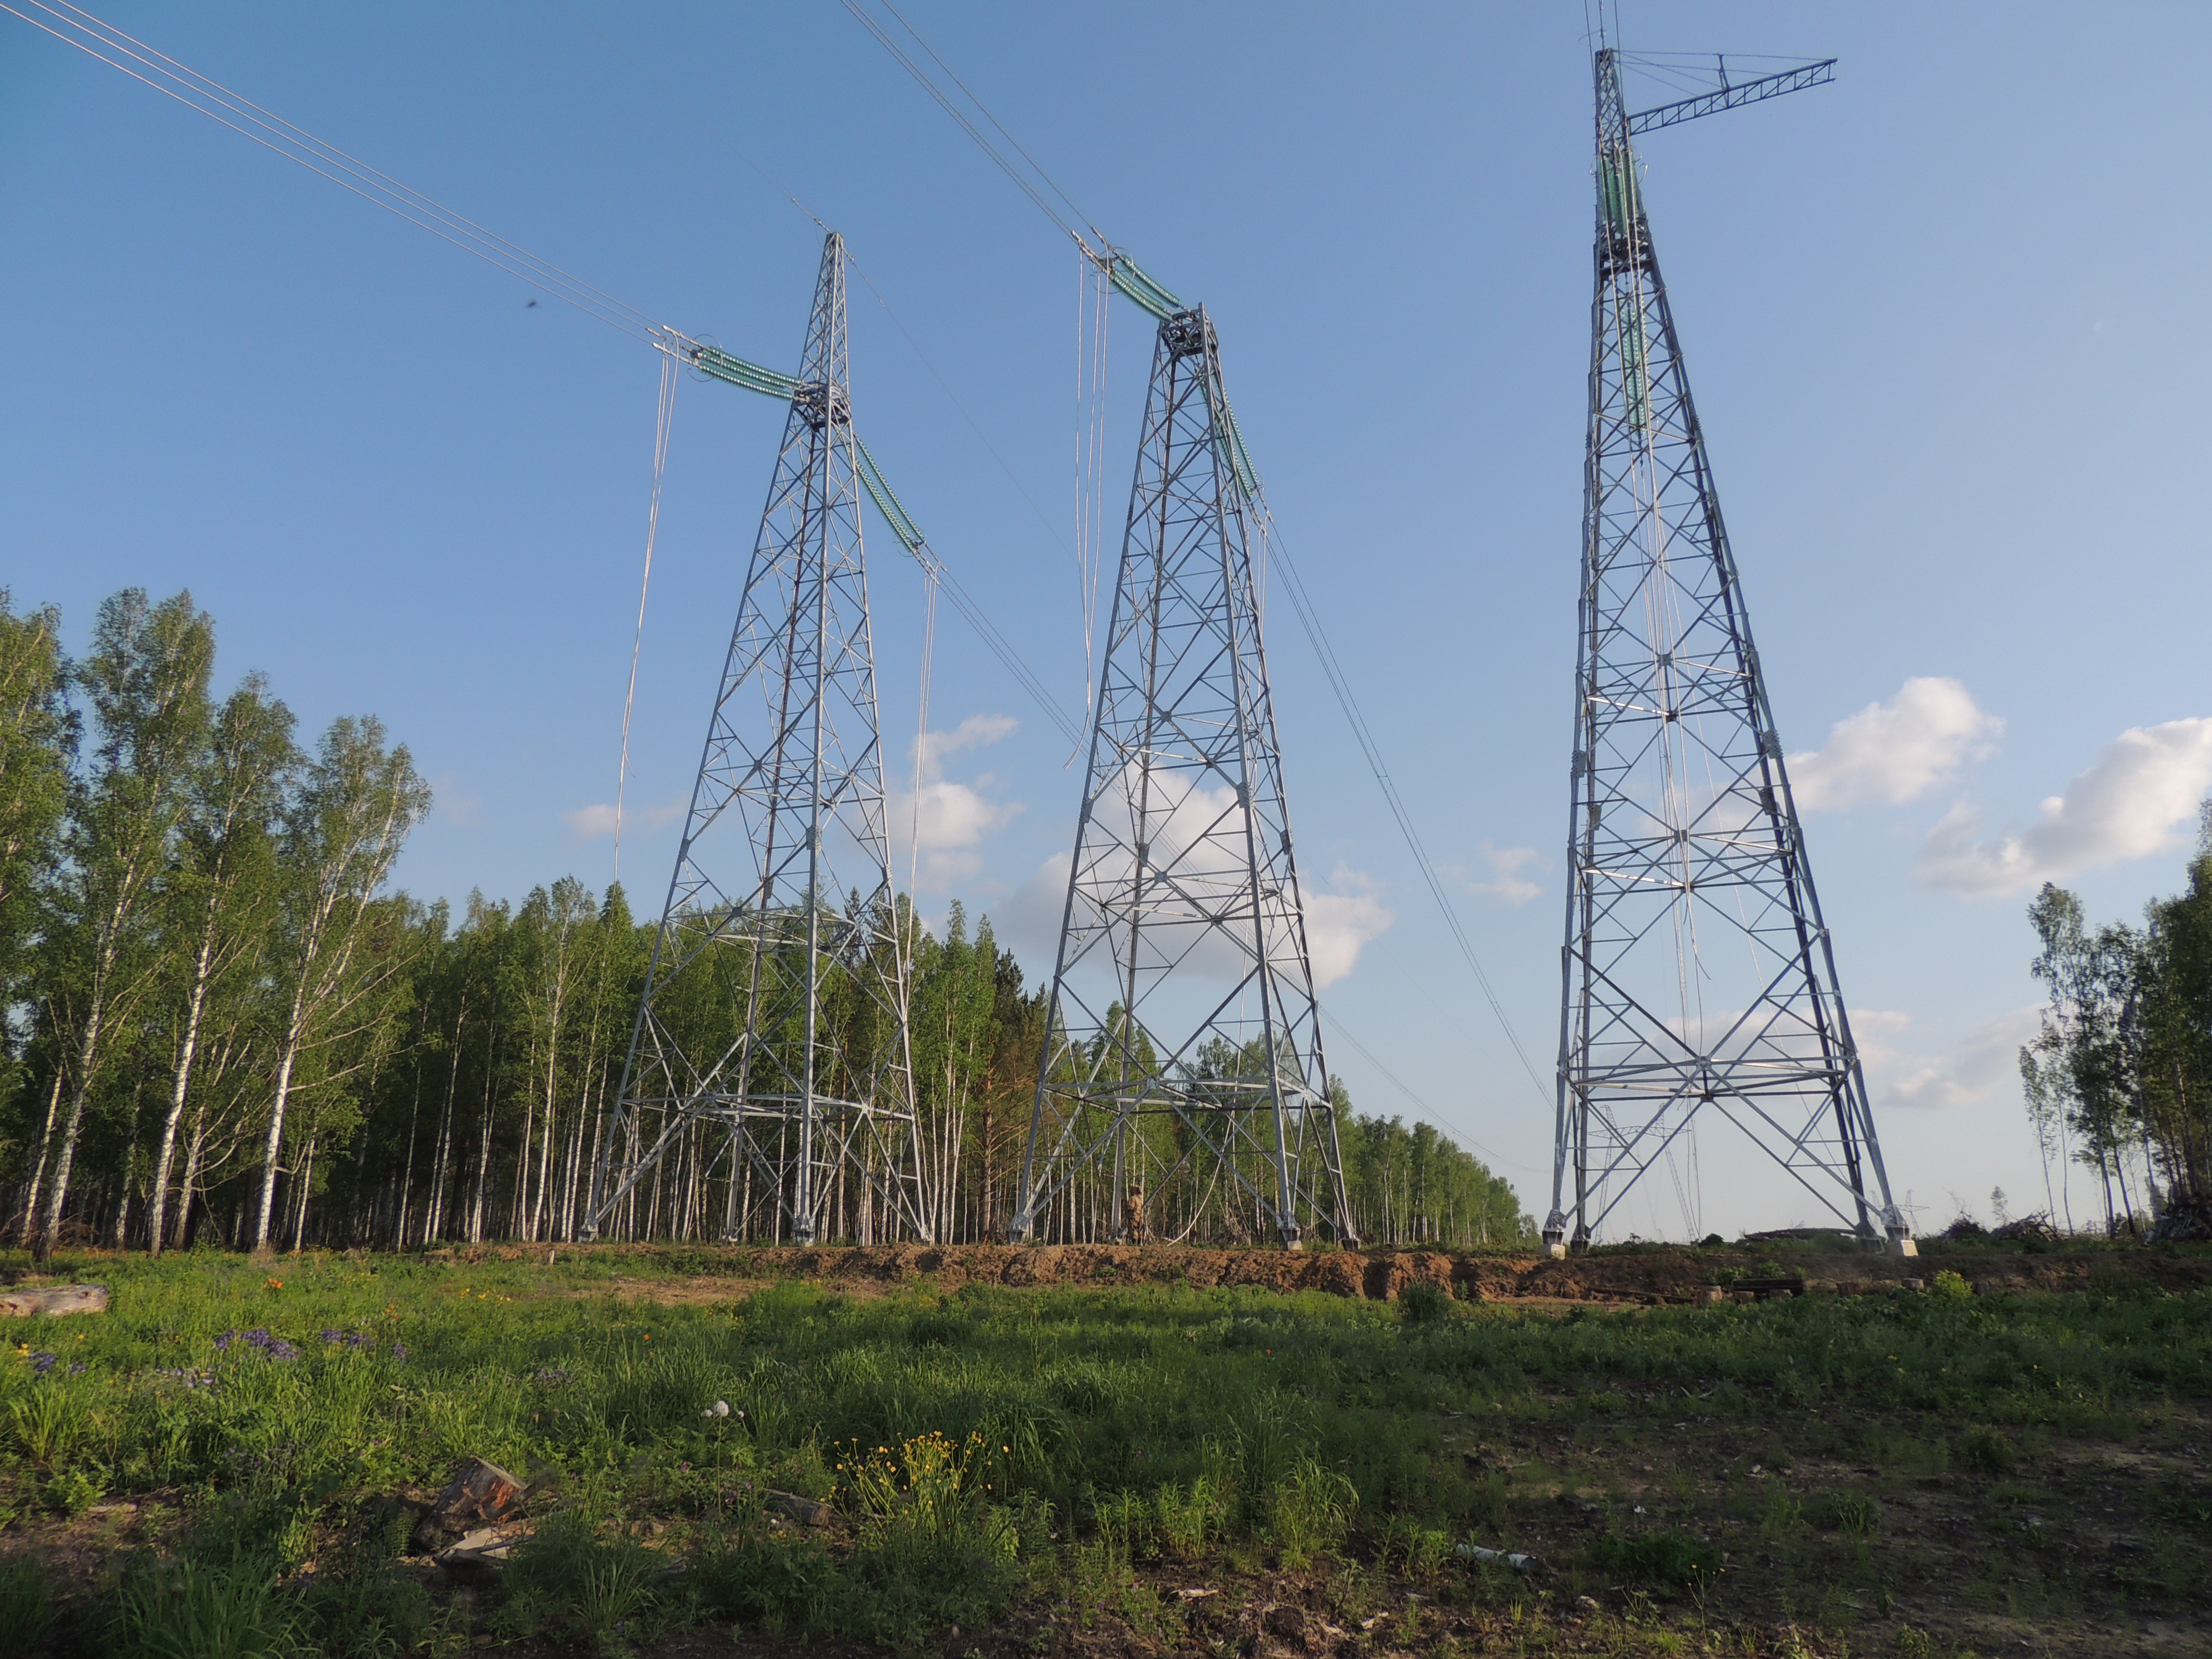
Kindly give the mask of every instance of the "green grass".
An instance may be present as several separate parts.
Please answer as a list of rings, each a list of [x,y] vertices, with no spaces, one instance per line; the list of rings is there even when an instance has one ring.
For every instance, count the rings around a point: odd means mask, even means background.
[[[532,1480],[534,1533],[471,1618],[497,1636],[620,1644],[703,1620],[912,1647],[1053,1607],[1170,1637],[1218,1614],[1162,1599],[1162,1585],[1361,1571],[1483,1619],[1571,1618],[1573,1594],[1624,1592],[1753,1629],[1813,1616],[1940,1627],[1942,1610],[1890,1605],[1911,1583],[1882,1564],[1929,1547],[1913,1507],[1960,1503],[2029,1461],[2075,1483],[2021,1524],[1959,1538],[1965,1577],[2074,1571],[2062,1541],[2087,1481],[2114,1488],[2112,1448],[2172,1447],[2132,1525],[2156,1540],[2106,1583],[2083,1566],[2067,1607],[2154,1613],[2201,1592],[2212,1547],[2212,1501],[2191,1455],[2212,1369],[2212,1296],[2142,1294],[1783,1300],[1749,1306],[1552,1313],[1420,1297],[1397,1309],[1323,1296],[1158,1288],[915,1291],[859,1300],[790,1282],[722,1304],[617,1301],[609,1277],[650,1275],[632,1259],[585,1255],[556,1268],[319,1257],[264,1266],[204,1254],[81,1267],[112,1287],[107,1316],[21,1322],[0,1358],[0,1612],[36,1598],[9,1562],[81,1535],[117,1502],[139,1503],[137,1528],[95,1583],[66,1593],[70,1620],[122,1610],[105,1640],[117,1652],[407,1652],[455,1636],[456,1610],[428,1596],[399,1559],[414,1514],[397,1497],[435,1490],[461,1458],[480,1455]],[[1531,1551],[1555,1565],[1544,1581],[1455,1565],[1453,1542]],[[825,1533],[784,1523],[766,1498],[779,1489],[830,1501],[848,1524]]]

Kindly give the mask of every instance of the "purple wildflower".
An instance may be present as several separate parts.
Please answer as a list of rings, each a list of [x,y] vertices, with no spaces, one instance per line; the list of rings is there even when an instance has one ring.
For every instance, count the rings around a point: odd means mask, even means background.
[[[50,1371],[58,1362],[58,1356],[52,1352],[40,1351],[33,1352],[30,1357],[34,1370],[39,1374],[43,1375]]]
[[[76,1362],[70,1366],[67,1374],[71,1376],[80,1376],[85,1373],[88,1368],[88,1364],[84,1362]]]
[[[244,1340],[250,1345],[266,1351],[277,1340],[265,1328],[257,1328],[246,1333]]]
[[[266,1349],[267,1356],[273,1361],[289,1361],[298,1358],[301,1352],[295,1346],[283,1339],[273,1339]]]
[[[407,1347],[402,1342],[395,1341],[392,1346],[392,1358],[397,1362],[404,1364],[409,1357]]]
[[[239,1334],[234,1329],[226,1332],[216,1339],[214,1346],[218,1352],[227,1352],[237,1339]]]
[[[325,1328],[320,1334],[320,1339],[326,1344],[335,1344],[345,1340],[345,1334],[335,1328]]]
[[[345,1338],[347,1346],[356,1349],[372,1348],[374,1345],[374,1338],[368,1333],[356,1333]]]

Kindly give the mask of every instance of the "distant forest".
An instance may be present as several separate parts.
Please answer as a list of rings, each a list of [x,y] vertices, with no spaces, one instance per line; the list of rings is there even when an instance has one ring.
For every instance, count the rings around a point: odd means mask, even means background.
[[[431,791],[375,718],[342,717],[303,747],[293,716],[258,674],[215,692],[216,624],[185,592],[156,604],[134,588],[102,604],[82,659],[65,655],[54,610],[17,611],[0,589],[0,990],[8,1016],[0,1067],[0,1226],[43,1256],[62,1243],[118,1248],[374,1246],[576,1237],[620,1074],[654,927],[633,916],[619,886],[597,895],[570,877],[508,902],[471,895],[462,915],[391,889],[390,875]],[[1044,1033],[1046,994],[956,904],[942,939],[915,927],[911,994],[925,1190],[942,1240],[999,1238],[1012,1210]],[[1343,1154],[1358,1231],[1370,1243],[1464,1245],[1524,1240],[1532,1227],[1510,1186],[1426,1124],[1357,1114],[1338,1085]],[[671,1154],[647,1204],[627,1210],[639,1237],[720,1238],[727,1213],[704,1134]]]
[[[2031,970],[2049,991],[2037,1038],[2019,1054],[2027,1106],[2044,1151],[2046,1176],[2054,1159],[2069,1158],[2095,1172],[2104,1231],[2114,1237],[2152,1231],[2166,1238],[2212,1238],[2212,800],[2203,806],[2199,844],[2186,869],[2185,890],[2146,904],[2142,923],[2091,926],[2078,895],[2046,883],[2028,909],[2039,946]],[[2047,1194],[2069,1231],[2078,1224],[2063,1187]]]

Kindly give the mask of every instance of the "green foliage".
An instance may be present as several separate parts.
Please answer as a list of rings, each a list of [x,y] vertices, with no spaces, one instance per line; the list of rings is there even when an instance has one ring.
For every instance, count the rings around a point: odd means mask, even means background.
[[[1317,1556],[1340,1548],[1358,1505],[1358,1490],[1346,1476],[1310,1457],[1299,1457],[1286,1474],[1268,1488],[1266,1499],[1269,1535],[1278,1547],[1284,1567],[1294,1570],[1305,1566]]]
[[[1327,1296],[1170,1287],[842,1297],[785,1284],[732,1304],[659,1306],[599,1296],[605,1259],[538,1265],[300,1257],[276,1271],[213,1253],[102,1261],[114,1305],[100,1321],[24,1322],[26,1352],[0,1352],[0,1495],[20,1513],[56,1504],[55,1474],[32,1446],[120,1498],[186,1492],[194,1516],[181,1555],[241,1595],[229,1563],[316,1564],[276,1608],[321,1647],[372,1653],[422,1637],[428,1614],[392,1572],[412,1512],[361,1496],[436,1487],[469,1453],[538,1477],[538,1539],[519,1553],[506,1628],[577,1643],[710,1615],[806,1634],[913,1644],[953,1624],[972,1630],[1033,1585],[1088,1607],[1160,1612],[1157,1594],[1130,1589],[1145,1564],[1374,1562],[1419,1578],[1439,1535],[1542,1550],[1565,1471],[1498,1468],[1492,1431],[1549,1450],[1554,1431],[1626,1444],[1684,1411],[1765,1419],[1736,1444],[1768,1469],[1737,1518],[1797,1554],[1879,1538],[1872,1497],[1790,1493],[1784,1484],[1839,1455],[1910,1477],[2000,1464],[2049,1436],[2137,1434],[2144,1401],[2200,1399],[2212,1365],[2212,1295],[1791,1299],[1715,1313],[1682,1308],[1574,1320],[1490,1304],[1416,1324],[1395,1307]],[[832,1532],[771,1524],[762,1508],[770,1488],[828,1499],[853,1527]],[[1819,1444],[1771,1417],[1771,1402],[1802,1396],[1838,1402],[1837,1424]],[[1674,1529],[1699,1496],[1646,1474],[1638,1500]],[[1665,1563],[1607,1568],[1620,1582],[1663,1581]],[[149,1567],[165,1602],[186,1600],[180,1575]],[[626,1276],[656,1271],[642,1254],[621,1259]],[[67,1352],[40,1375],[30,1349]]]
[[[1658,1530],[1631,1534],[1608,1533],[1593,1542],[1587,1553],[1588,1564],[1596,1570],[1638,1583],[1662,1587],[1690,1586],[1711,1579],[1722,1571],[1722,1553],[1716,1545],[1677,1530]]]
[[[1826,1528],[1862,1537],[1880,1530],[1882,1516],[1880,1504],[1873,1497],[1862,1492],[1845,1492],[1824,1494],[1813,1506],[1816,1522]]]
[[[1961,1468],[1984,1474],[2002,1474],[2010,1471],[2019,1462],[2018,1451],[2013,1442],[1996,1429],[1984,1426],[1970,1427],[1958,1437],[1954,1445],[1954,1458]]]
[[[1378,1553],[1386,1563],[1394,1563],[1411,1578],[1431,1585],[1451,1557],[1454,1538],[1443,1528],[1428,1526],[1410,1516],[1395,1514],[1385,1522],[1378,1541]]]
[[[1400,1294],[1398,1300],[1401,1317],[1409,1324],[1432,1324],[1449,1317],[1452,1307],[1452,1298],[1445,1288],[1431,1281],[1420,1280],[1408,1285]]]
[[[118,1587],[116,1621],[106,1650],[118,1659],[276,1659],[305,1651],[302,1611],[295,1597],[279,1585],[277,1562],[267,1556],[245,1555],[226,1559],[188,1554],[168,1563],[138,1561],[126,1570]]]
[[[1954,1270],[1944,1269],[1939,1271],[1929,1283],[1929,1289],[1931,1295],[1945,1300],[1958,1301],[1971,1299],[1974,1294],[1972,1285]]]
[[[0,1659],[29,1659],[58,1624],[60,1614],[50,1591],[46,1568],[26,1554],[0,1554]]]
[[[506,1600],[496,1621],[509,1634],[571,1637],[593,1642],[646,1638],[656,1632],[666,1618],[660,1589],[667,1581],[666,1563],[629,1529],[603,1519],[596,1504],[561,1510],[543,1519],[531,1537],[514,1548],[501,1582]]]
[[[1534,1239],[1534,1228],[1509,1182],[1427,1123],[1417,1121],[1409,1127],[1399,1118],[1356,1114],[1340,1081],[1331,1079],[1346,1185],[1359,1237],[1373,1243],[1463,1247],[1522,1244]]]

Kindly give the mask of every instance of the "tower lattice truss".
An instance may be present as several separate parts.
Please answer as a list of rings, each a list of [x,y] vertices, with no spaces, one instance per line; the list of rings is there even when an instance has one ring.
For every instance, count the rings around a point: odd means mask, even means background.
[[[632,1039],[622,1090],[595,1185],[593,1228],[635,1237],[720,1229],[726,1237],[873,1241],[926,1234],[915,1177],[915,1106],[904,936],[890,878],[885,799],[848,381],[843,243],[834,232],[825,244],[800,373],[747,575]]]
[[[1161,322],[1099,691],[1086,781],[1049,1006],[1050,1019],[1012,1235],[1017,1238],[1267,1237],[1294,1245],[1310,1231],[1348,1240],[1349,1221],[1262,645],[1254,564],[1266,520],[1223,390],[1216,335],[1203,310],[1192,308]]]
[[[1662,1165],[1680,1181],[1693,1124],[1724,1119],[1769,1154],[1803,1201],[1860,1235],[1910,1245],[1883,1169],[1869,1101],[1640,191],[1614,55],[1598,54],[1597,232],[1553,1201],[1544,1234],[1555,1248],[1588,1243],[1638,1181]]]

